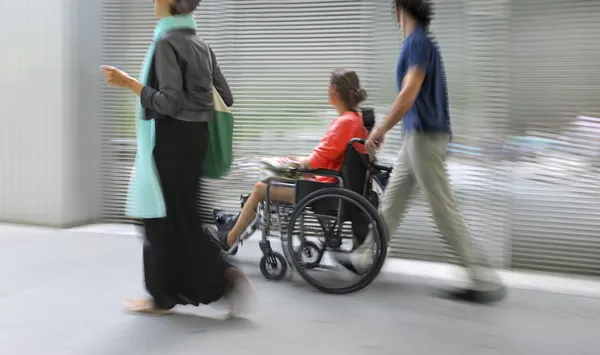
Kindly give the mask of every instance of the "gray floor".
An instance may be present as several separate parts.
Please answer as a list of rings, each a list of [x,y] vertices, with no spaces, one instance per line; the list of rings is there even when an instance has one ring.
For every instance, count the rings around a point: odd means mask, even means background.
[[[513,290],[506,302],[492,307],[461,304],[438,299],[432,295],[438,285],[431,281],[386,274],[364,292],[347,296],[330,296],[314,291],[299,280],[271,283],[263,280],[254,261],[243,263],[254,284],[260,300],[257,310],[245,320],[221,321],[222,311],[207,307],[181,310],[181,314],[168,317],[145,317],[126,314],[121,307],[124,298],[144,295],[141,285],[141,250],[139,240],[128,236],[98,235],[60,231],[2,228],[0,234],[0,353],[13,355],[34,354],[86,355],[91,354],[200,354],[204,355],[245,354],[406,354],[483,355],[492,354],[535,355],[600,354],[600,340],[597,334],[600,315],[600,299]]]

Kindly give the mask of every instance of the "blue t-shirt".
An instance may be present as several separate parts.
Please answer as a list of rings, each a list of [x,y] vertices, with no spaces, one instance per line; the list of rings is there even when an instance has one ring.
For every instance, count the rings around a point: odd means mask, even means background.
[[[403,119],[405,131],[412,131],[442,133],[447,133],[451,134],[451,130],[445,70],[439,49],[435,43],[429,38],[425,29],[419,25],[404,41],[397,65],[397,79],[399,91],[401,90],[403,78],[412,67],[418,66],[426,75],[419,93],[413,105]]]

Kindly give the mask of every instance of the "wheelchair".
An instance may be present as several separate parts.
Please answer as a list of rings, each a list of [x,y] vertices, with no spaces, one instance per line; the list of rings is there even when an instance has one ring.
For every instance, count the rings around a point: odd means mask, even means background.
[[[267,179],[266,198],[258,207],[255,219],[242,234],[239,244],[253,235],[258,230],[262,231],[259,245],[263,255],[260,261],[260,271],[266,279],[278,281],[284,279],[290,266],[311,286],[326,293],[335,294],[347,294],[359,291],[370,284],[378,275],[386,258],[388,241],[387,229],[377,211],[377,207],[392,168],[377,164],[366,154],[361,153],[357,147],[365,144],[364,140],[355,138],[348,143],[342,168],[338,171],[321,169],[309,170],[301,168],[289,168],[283,173],[295,180],[287,182],[279,178]],[[319,280],[310,274],[314,271],[332,270],[336,275],[340,270],[335,265],[340,257],[347,259],[353,252],[362,247],[368,251],[363,256],[373,257],[366,270],[360,272],[344,267],[354,278],[348,285],[339,286]],[[273,186],[283,186],[295,189],[295,200],[293,204],[270,201],[269,192]],[[274,251],[271,246],[271,237],[280,237],[283,254]],[[338,183],[323,183],[312,180],[313,176],[327,176]],[[229,255],[237,254],[238,244],[230,249]],[[333,260],[327,260],[326,253],[334,254]],[[242,196],[242,207],[248,196]]]

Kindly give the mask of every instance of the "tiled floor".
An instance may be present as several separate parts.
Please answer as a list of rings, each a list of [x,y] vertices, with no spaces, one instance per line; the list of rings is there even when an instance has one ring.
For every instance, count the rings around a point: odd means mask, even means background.
[[[511,273],[503,275],[515,287],[506,301],[495,306],[476,306],[445,301],[432,296],[445,277],[447,269],[399,261],[388,264],[387,271],[365,291],[347,296],[330,296],[315,291],[296,278],[278,283],[264,281],[256,266],[258,259],[252,245],[246,245],[239,257],[244,269],[251,277],[260,300],[258,309],[245,320],[221,321],[222,312],[209,307],[182,309],[180,314],[162,318],[134,316],[123,312],[122,302],[125,298],[143,295],[141,280],[141,250],[139,240],[128,233],[112,230],[107,234],[79,231],[66,231],[0,226],[0,353],[13,355],[34,354],[86,355],[91,354],[123,355],[138,354],[349,354],[461,354],[560,355],[599,354],[600,342],[597,332],[600,316],[600,293],[596,292],[598,283],[593,280],[577,281]],[[411,267],[411,272],[397,273],[398,269]]]

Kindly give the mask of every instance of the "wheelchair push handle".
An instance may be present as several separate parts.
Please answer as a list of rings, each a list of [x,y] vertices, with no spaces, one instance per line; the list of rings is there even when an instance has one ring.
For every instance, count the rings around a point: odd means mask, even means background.
[[[358,143],[364,145],[365,145],[366,141],[365,139],[356,138],[352,138],[349,142],[348,144],[351,145],[355,144],[353,143]]]

